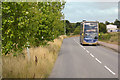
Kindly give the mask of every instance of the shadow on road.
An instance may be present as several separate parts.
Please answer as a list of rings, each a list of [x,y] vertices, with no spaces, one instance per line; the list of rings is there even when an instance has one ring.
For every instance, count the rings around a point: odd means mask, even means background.
[[[83,44],[81,45],[84,46],[100,46],[100,44],[95,45]]]

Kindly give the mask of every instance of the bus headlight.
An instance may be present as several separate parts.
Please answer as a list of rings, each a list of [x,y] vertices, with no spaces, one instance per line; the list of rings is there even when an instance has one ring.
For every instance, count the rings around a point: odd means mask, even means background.
[[[99,35],[100,37],[100,32]]]

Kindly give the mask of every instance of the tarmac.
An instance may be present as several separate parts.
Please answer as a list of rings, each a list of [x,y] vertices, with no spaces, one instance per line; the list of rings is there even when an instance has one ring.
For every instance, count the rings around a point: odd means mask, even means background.
[[[115,44],[105,43],[107,42],[98,41],[98,44],[112,49],[120,53],[120,46]]]

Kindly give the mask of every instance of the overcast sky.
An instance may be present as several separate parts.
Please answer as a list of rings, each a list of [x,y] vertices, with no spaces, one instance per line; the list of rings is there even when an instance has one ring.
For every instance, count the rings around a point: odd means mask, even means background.
[[[75,1],[77,2],[66,2],[65,7],[63,11],[64,15],[65,15],[65,19],[68,20],[73,23],[80,22],[83,20],[92,21],[96,21],[96,20],[100,22],[104,22],[107,21],[112,22],[116,20],[114,19],[118,19],[118,2],[79,2]]]

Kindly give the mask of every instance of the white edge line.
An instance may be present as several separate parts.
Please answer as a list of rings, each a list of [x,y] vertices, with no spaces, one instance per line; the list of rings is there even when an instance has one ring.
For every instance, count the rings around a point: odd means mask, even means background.
[[[90,54],[93,58],[95,56],[90,53]]]
[[[103,63],[101,61],[96,58],[95,58],[99,63]]]
[[[116,74],[106,66],[104,66],[106,69],[114,75]]]

